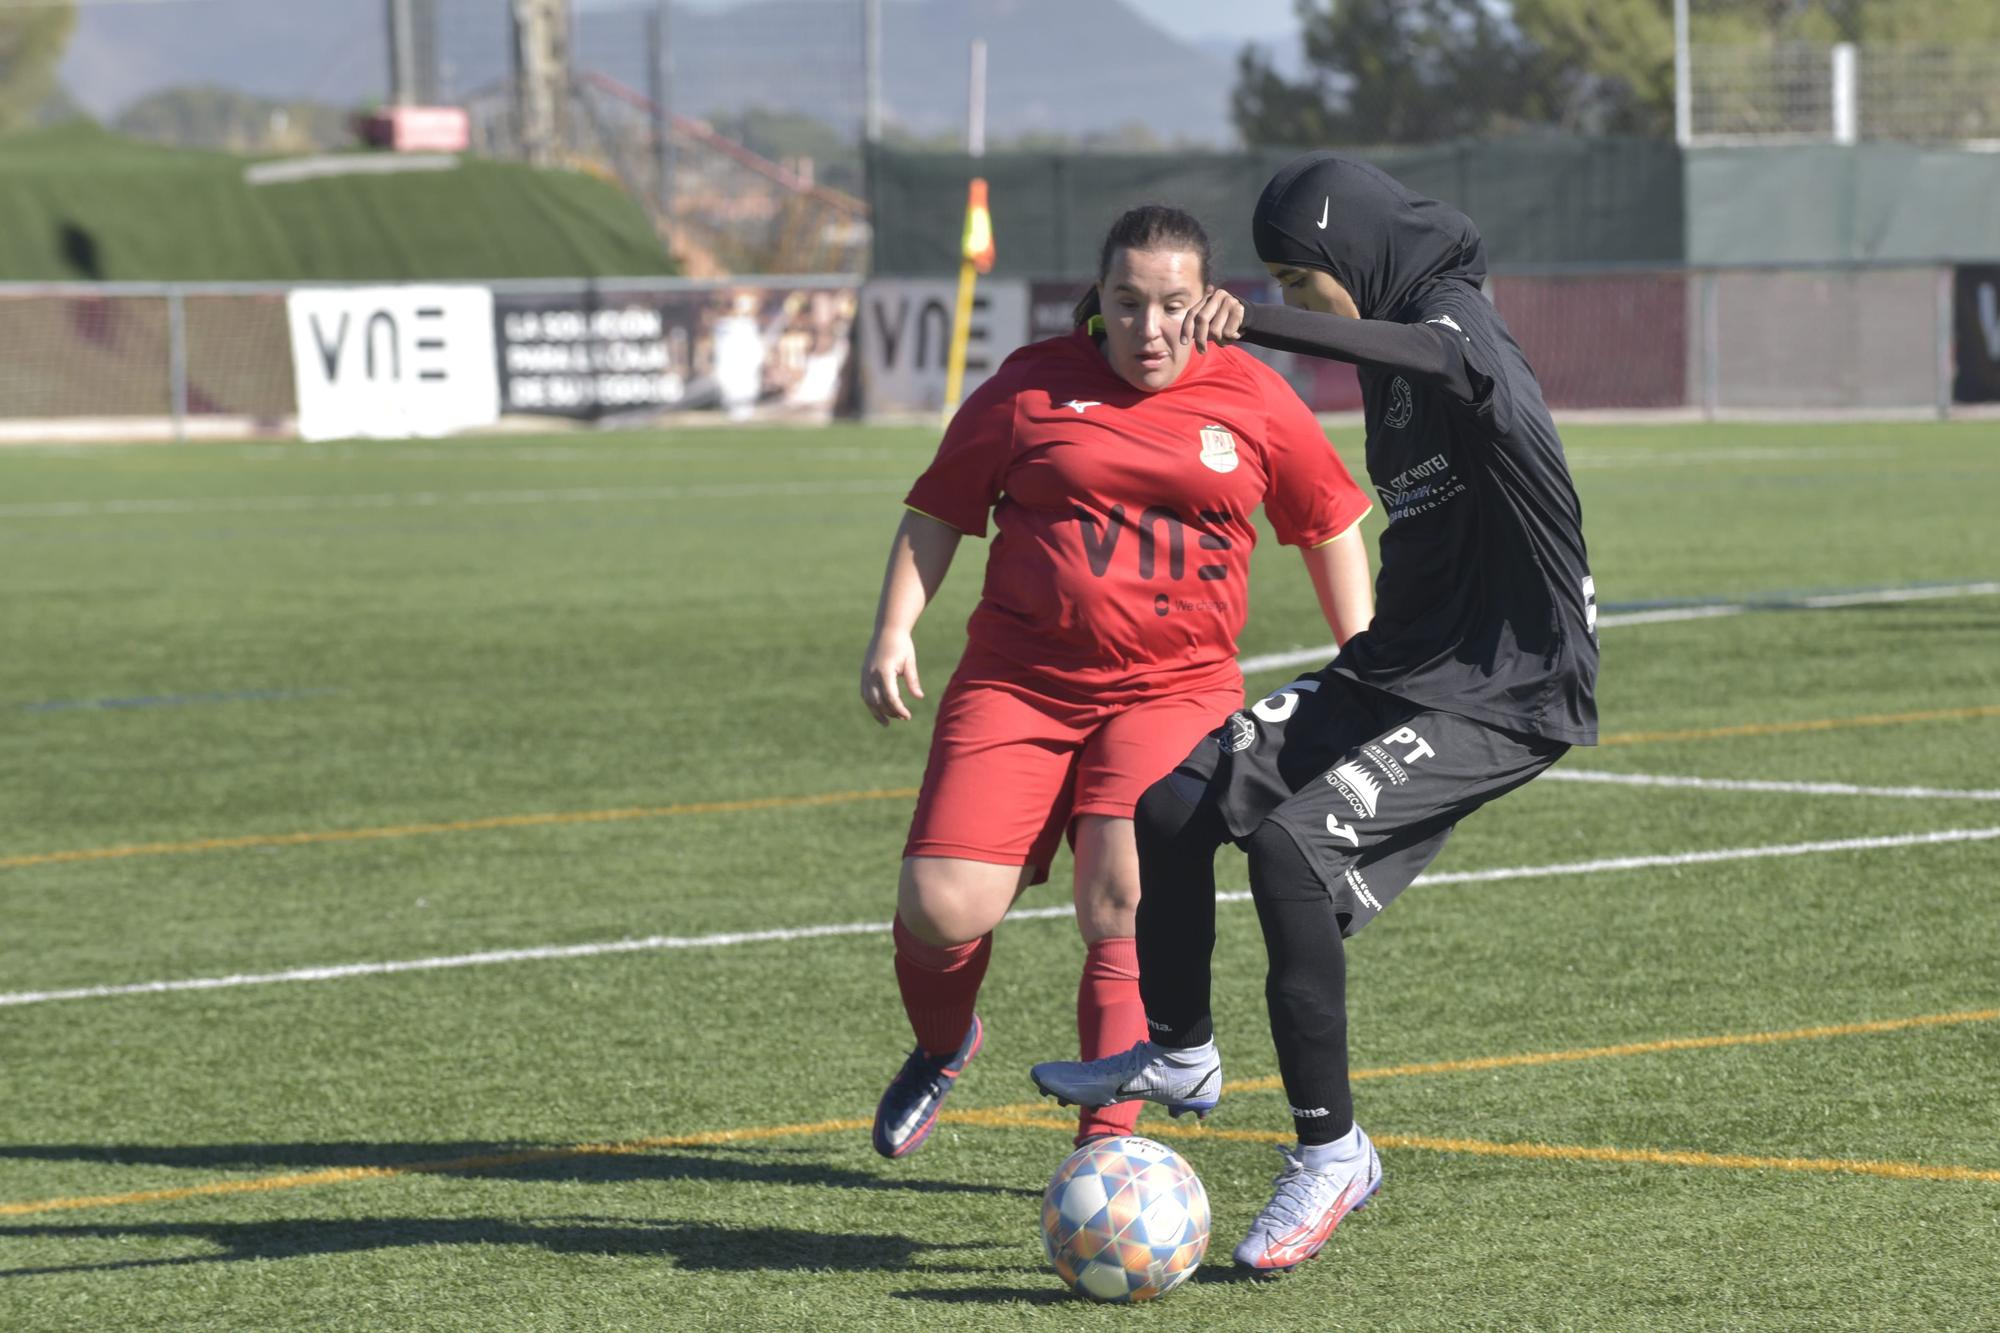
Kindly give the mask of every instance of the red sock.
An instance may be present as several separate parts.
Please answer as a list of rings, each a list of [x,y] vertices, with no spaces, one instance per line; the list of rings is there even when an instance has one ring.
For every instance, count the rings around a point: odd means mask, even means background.
[[[1139,989],[1136,941],[1129,937],[1104,939],[1088,945],[1078,989],[1077,1012],[1080,1058],[1088,1060],[1122,1052],[1149,1035]],[[1131,1135],[1144,1103],[1135,1100],[1101,1108],[1082,1108],[1077,1142],[1096,1134]]]
[[[991,933],[968,943],[951,946],[934,946],[914,936],[897,917],[892,928],[895,951],[895,971],[904,1006],[919,1046],[930,1056],[942,1058],[955,1054],[971,1026],[975,1002],[991,953]]]

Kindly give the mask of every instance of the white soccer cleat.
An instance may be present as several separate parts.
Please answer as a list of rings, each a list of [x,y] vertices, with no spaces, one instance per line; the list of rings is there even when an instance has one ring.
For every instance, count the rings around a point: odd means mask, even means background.
[[[1131,1100],[1145,1100],[1165,1105],[1173,1118],[1191,1111],[1202,1119],[1216,1106],[1222,1084],[1220,1059],[1213,1042],[1187,1049],[1168,1048],[1143,1040],[1126,1051],[1096,1060],[1049,1062],[1033,1066],[1030,1075],[1038,1088],[1061,1104],[1100,1107]]]
[[[1353,1159],[1319,1171],[1308,1168],[1292,1148],[1278,1147],[1286,1164],[1274,1181],[1274,1195],[1252,1223],[1249,1233],[1233,1253],[1237,1264],[1258,1273],[1283,1273],[1319,1253],[1346,1215],[1361,1208],[1381,1186],[1382,1173],[1378,1154],[1366,1135],[1355,1127],[1364,1151]]]

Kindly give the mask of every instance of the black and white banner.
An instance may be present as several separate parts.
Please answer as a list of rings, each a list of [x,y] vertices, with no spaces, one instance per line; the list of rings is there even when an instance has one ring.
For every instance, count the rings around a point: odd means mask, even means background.
[[[1965,265],[1956,270],[1954,309],[1956,372],[1953,397],[1960,402],[2000,402],[2000,265]]]
[[[462,286],[386,286],[358,288],[303,288],[287,293],[287,308],[301,437],[308,440],[360,437],[392,438],[441,435],[495,424],[498,417],[491,294],[486,288]]]
[[[842,399],[856,292],[854,288],[721,285],[661,291],[580,288],[566,292],[497,293],[493,314],[503,413],[595,419],[674,412],[717,412],[732,420],[825,419]]]
[[[938,413],[943,406],[957,287],[956,279],[887,278],[871,280],[862,291],[860,346],[864,414]],[[980,280],[975,290],[962,392],[969,395],[1010,353],[1029,340],[1029,284],[1018,280]]]

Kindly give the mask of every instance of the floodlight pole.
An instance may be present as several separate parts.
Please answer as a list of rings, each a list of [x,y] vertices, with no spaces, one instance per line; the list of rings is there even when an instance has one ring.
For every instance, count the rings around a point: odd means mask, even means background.
[[[651,115],[657,177],[656,201],[662,223],[671,228],[676,167],[672,128],[672,109],[671,46],[669,0],[660,0],[647,17],[649,102],[652,108]]]
[[[864,82],[863,143],[879,142],[882,134],[882,21],[881,0],[863,0],[863,62]]]
[[[1689,0],[1674,0],[1673,11],[1674,55],[1674,107],[1676,143],[1684,149],[1691,144],[1693,134]]]
[[[1857,48],[1853,42],[1838,42],[1831,49],[1831,133],[1834,143],[1852,146],[1858,139],[1857,114]]]
[[[983,156],[985,146],[986,112],[987,45],[983,38],[973,38],[970,47],[970,56],[967,137],[967,153],[975,159]]]
[[[390,55],[390,101],[392,105],[407,106],[415,103],[416,64],[415,35],[409,0],[388,0],[389,51]]]

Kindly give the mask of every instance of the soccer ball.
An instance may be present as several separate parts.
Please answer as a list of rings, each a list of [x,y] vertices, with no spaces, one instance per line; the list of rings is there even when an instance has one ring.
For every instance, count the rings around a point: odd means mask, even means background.
[[[1150,1300],[1168,1293],[1194,1273],[1207,1249],[1211,1217],[1205,1190],[1189,1163],[1173,1150],[1147,1138],[1130,1136],[1096,1141],[1076,1150],[1056,1171],[1045,1192],[1042,1213],[1043,1249],[1056,1272],[1076,1293],[1097,1301],[1126,1303]]]

